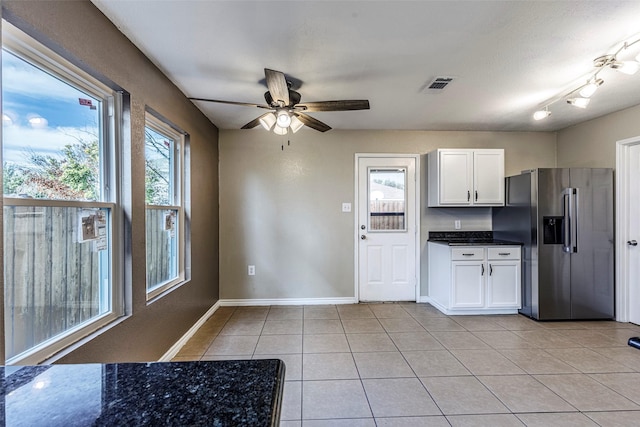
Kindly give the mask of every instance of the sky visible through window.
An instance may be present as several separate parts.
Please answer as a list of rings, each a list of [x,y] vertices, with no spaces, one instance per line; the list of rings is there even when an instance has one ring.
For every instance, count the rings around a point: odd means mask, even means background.
[[[100,118],[100,101],[7,52],[2,50],[2,84],[3,128],[3,162],[28,166],[30,150],[41,155],[60,157],[65,145],[77,143],[79,139],[87,141],[97,141]]]

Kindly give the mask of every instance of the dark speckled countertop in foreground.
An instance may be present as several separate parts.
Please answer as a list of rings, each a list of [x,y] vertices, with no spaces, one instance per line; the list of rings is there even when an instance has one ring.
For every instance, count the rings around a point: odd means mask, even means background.
[[[0,424],[8,426],[249,426],[277,426],[279,422],[285,371],[284,362],[276,359],[259,360],[95,364],[2,367],[1,385],[4,396]]]
[[[452,246],[478,246],[501,245],[522,245],[522,242],[517,242],[495,239],[493,237],[493,231],[439,231],[437,232],[429,232],[428,242],[432,242]]]

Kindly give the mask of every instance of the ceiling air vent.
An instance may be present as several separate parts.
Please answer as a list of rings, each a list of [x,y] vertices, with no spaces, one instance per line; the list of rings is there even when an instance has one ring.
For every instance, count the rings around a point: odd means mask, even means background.
[[[443,90],[453,81],[453,77],[436,77],[425,85],[425,91],[428,93],[437,93]]]

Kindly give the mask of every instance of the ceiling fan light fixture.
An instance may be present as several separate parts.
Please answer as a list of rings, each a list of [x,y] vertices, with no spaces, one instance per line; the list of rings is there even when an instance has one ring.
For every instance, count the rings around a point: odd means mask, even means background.
[[[259,119],[260,124],[268,131],[273,127],[276,122],[276,117],[274,113],[268,113],[264,115]]]
[[[304,126],[304,123],[297,118],[296,116],[292,116],[291,119],[291,121],[290,128],[293,133],[295,133],[299,130]]]
[[[577,97],[579,98],[575,98],[569,99],[568,98],[567,103],[576,107],[581,108],[583,109],[587,107],[591,99],[587,98],[583,98]]]
[[[551,113],[548,109],[548,108],[543,109],[545,110],[540,110],[536,111],[533,115],[534,120],[538,120],[536,121],[542,120],[550,116],[552,114]]]
[[[589,81],[588,81],[586,85],[581,88],[579,92],[580,96],[584,98],[588,98],[592,96],[604,82],[602,79],[598,79],[594,78]]]
[[[275,133],[279,135],[286,135],[288,132],[288,128],[286,127],[282,127],[277,124],[276,124],[273,129],[274,133]]]
[[[284,110],[281,110],[277,112],[277,118],[276,122],[279,127],[287,129],[291,124],[291,117],[288,113],[288,112]]]

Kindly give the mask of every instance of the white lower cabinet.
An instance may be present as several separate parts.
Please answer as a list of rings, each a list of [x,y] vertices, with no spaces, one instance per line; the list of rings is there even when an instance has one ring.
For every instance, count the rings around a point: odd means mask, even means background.
[[[447,314],[503,314],[516,313],[521,306],[521,248],[517,246],[473,246],[465,247],[444,245],[429,242],[429,301],[437,308]]]

